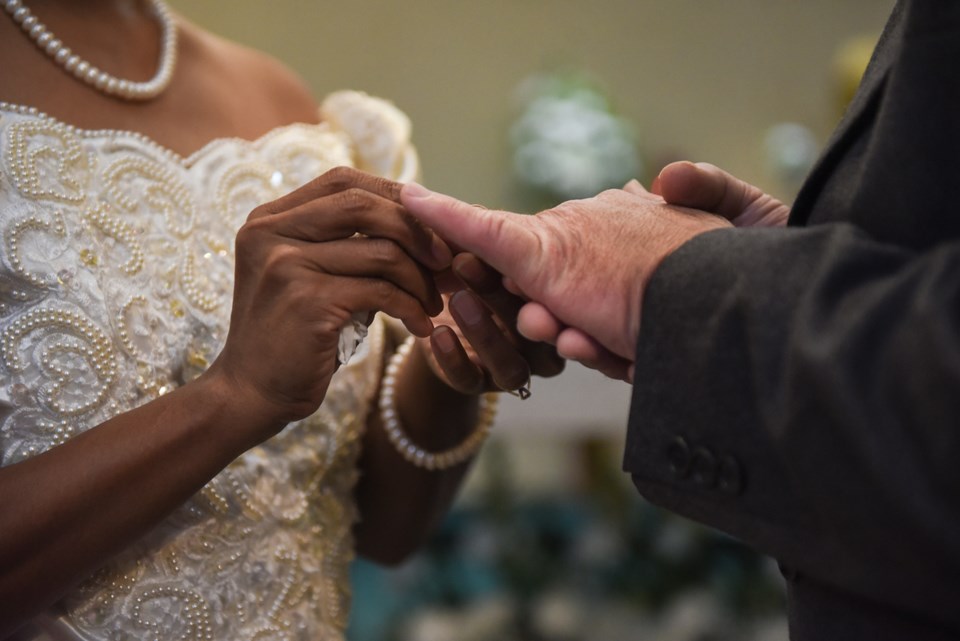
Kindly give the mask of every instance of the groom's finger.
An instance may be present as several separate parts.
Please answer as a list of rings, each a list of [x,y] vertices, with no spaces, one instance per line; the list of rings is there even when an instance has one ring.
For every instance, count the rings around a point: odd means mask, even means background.
[[[658,177],[658,186],[663,197],[668,203],[710,212],[730,220],[740,215],[751,202],[763,196],[760,190],[711,164],[680,161],[671,164],[664,168]]]
[[[525,270],[536,269],[540,262],[541,245],[537,235],[525,221],[530,217],[517,214],[486,209],[468,204],[448,196],[432,192],[415,183],[409,183],[402,188],[401,201],[409,212],[448,242],[474,254],[503,275],[522,282]]]
[[[558,353],[565,358],[579,362],[588,368],[596,370],[610,378],[632,382],[633,376],[633,363],[614,354],[605,348],[590,336],[574,328],[566,328],[557,336],[557,343]]]

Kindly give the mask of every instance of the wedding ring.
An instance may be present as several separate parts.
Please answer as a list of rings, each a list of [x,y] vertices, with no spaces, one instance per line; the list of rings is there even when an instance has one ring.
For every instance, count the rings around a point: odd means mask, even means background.
[[[525,400],[529,398],[532,394],[531,389],[531,382],[529,378],[526,383],[515,390],[507,390],[508,393],[521,399],[521,400]]]

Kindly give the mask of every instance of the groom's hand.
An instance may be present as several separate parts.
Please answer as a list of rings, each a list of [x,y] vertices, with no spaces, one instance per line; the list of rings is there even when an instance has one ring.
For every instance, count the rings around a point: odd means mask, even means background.
[[[790,211],[789,207],[757,187],[739,179],[711,164],[680,161],[666,166],[654,181],[652,191],[656,194],[662,196],[667,203],[702,210],[727,218],[735,227],[778,227],[786,224]],[[635,180],[625,188],[630,191],[642,188]]]
[[[659,195],[611,190],[589,199],[568,202],[534,216],[482,209],[412,184],[403,188],[400,199],[408,210],[447,241],[473,253],[502,273],[520,293],[540,306],[521,311],[521,326],[529,337],[538,339],[537,330],[556,341],[559,353],[585,362],[623,379],[628,366],[634,359],[644,288],[663,259],[681,245],[700,233],[731,225],[728,221],[718,216],[666,204]],[[565,344],[563,336],[566,327],[577,329],[575,345]],[[605,359],[600,363],[589,362],[590,354]]]

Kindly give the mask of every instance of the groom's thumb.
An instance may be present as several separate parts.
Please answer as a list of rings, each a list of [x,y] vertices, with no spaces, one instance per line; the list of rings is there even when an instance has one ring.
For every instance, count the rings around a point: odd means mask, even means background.
[[[473,253],[506,276],[520,280],[523,276],[517,271],[531,262],[539,247],[535,234],[523,222],[526,216],[488,209],[468,204],[451,197],[430,191],[416,183],[409,183],[402,188],[401,201],[409,212],[445,240],[466,251]]]

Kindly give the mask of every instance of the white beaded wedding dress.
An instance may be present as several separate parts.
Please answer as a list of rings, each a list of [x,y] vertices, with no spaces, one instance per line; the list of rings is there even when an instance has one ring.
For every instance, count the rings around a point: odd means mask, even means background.
[[[323,102],[321,125],[295,124],[274,130],[255,141],[222,138],[185,159],[132,132],[80,130],[24,107],[0,104],[0,458],[0,465],[10,465],[44,451],[117,414],[131,409],[197,377],[216,356],[227,333],[231,302],[234,235],[254,206],[281,196],[336,165],[349,165],[400,180],[412,179],[418,169],[405,116],[389,104],[356,92],[337,92]],[[24,639],[195,640],[342,640],[349,604],[348,565],[354,555],[351,530],[356,514],[352,496],[359,440],[382,367],[383,327],[376,323],[356,355],[335,376],[321,410],[240,457],[151,533],[118,556],[18,637]]]

